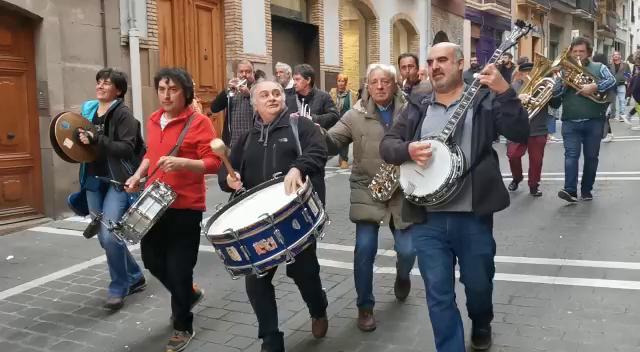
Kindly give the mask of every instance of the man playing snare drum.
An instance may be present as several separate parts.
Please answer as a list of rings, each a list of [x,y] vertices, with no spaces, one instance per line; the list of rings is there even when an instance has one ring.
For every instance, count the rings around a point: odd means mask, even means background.
[[[269,180],[277,173],[286,174],[284,181],[285,190],[289,195],[302,186],[307,176],[323,203],[325,202],[324,167],[327,160],[326,146],[319,130],[310,119],[291,117],[285,106],[285,96],[282,86],[275,82],[263,81],[256,84],[251,90],[251,102],[257,112],[253,129],[243,134],[232,148],[229,158],[232,165],[235,170],[238,181],[232,181],[225,169],[220,169],[218,178],[221,188],[225,191],[230,192],[244,187],[249,189]],[[316,253],[316,246],[314,242],[295,257],[295,262],[286,267],[287,275],[293,279],[309,309],[312,320],[312,333],[315,338],[325,337],[328,327],[326,314],[327,300],[321,284],[319,273],[320,269]],[[277,268],[275,268],[267,272],[266,276],[259,278],[255,275],[246,276],[246,291],[259,323],[258,337],[263,339],[261,352],[284,352],[283,334],[278,328],[278,319],[274,288],[271,282]]]
[[[204,174],[216,173],[222,161],[210,149],[209,144],[215,137],[215,133],[207,116],[193,112],[191,105],[194,96],[193,81],[189,74],[181,68],[164,68],[156,74],[154,81],[161,107],[149,117],[147,125],[147,152],[138,170],[126,182],[127,191],[132,192],[138,189],[141,178],[147,176],[147,187],[157,180],[167,184],[177,195],[176,199],[141,241],[142,258],[145,266],[170,291],[174,333],[170,338],[166,347],[167,352],[183,351],[194,335],[192,307],[203,299],[203,291],[193,285],[193,269],[196,264],[200,240],[200,225],[205,207],[205,189]],[[193,114],[193,118],[179,147],[176,156],[168,156],[172,148],[178,143],[179,136]]]

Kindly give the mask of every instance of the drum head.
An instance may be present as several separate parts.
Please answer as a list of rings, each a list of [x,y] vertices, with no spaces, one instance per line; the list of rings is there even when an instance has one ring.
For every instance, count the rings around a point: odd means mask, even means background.
[[[206,230],[208,235],[223,234],[227,229],[240,230],[246,228],[264,219],[263,214],[273,215],[296,199],[297,194],[286,195],[284,187],[283,178],[277,178],[255,187],[236,198],[221,209],[213,216]],[[309,184],[308,180],[302,189],[308,189]]]
[[[85,145],[76,141],[75,132],[77,128],[82,128],[88,130],[94,129],[92,123],[77,113],[69,112],[64,112],[59,114],[51,121],[49,134],[52,146],[55,152],[64,160],[71,163],[90,162],[96,160],[97,154],[94,146],[90,145]]]

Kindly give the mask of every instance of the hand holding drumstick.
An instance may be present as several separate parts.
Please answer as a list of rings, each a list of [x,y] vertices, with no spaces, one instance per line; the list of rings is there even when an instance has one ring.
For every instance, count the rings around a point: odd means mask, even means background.
[[[229,149],[228,148],[221,139],[217,138],[211,141],[210,146],[213,152],[220,157],[227,171],[228,175],[226,180],[229,187],[235,190],[242,188],[242,183],[240,179],[240,175],[234,170],[228,158]]]

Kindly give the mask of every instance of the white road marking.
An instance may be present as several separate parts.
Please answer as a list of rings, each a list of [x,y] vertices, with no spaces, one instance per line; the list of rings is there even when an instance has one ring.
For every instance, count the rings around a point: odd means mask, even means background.
[[[495,263],[507,263],[522,264],[541,265],[562,266],[585,267],[615,269],[640,270],[640,262],[628,262],[602,261],[567,259],[547,258],[524,257],[511,256],[495,256]],[[35,227],[27,230],[29,231],[74,236],[82,236],[82,231],[62,229],[51,227]],[[318,242],[317,248],[326,250],[330,250],[353,253],[355,248],[354,246],[335,244],[330,243]],[[396,251],[389,249],[378,249],[377,255],[388,257],[396,257]],[[200,246],[201,250],[208,247],[212,252],[212,246]]]
[[[502,263],[528,264],[537,265],[567,266],[582,267],[603,268],[612,269],[617,269],[640,270],[640,262],[624,262],[604,261],[582,260],[566,259],[546,258],[524,257],[502,256],[495,256],[495,263]],[[321,249],[349,252],[353,253],[355,247],[351,246],[325,243],[318,243],[317,247]],[[390,257],[395,257],[396,255],[395,250],[387,250],[379,249],[376,255]]]
[[[42,226],[38,226],[40,227],[35,227],[27,229],[27,231],[31,231],[44,233],[48,233],[64,235],[79,236],[83,236],[83,231],[73,230],[58,228]]]
[[[578,278],[532,275],[516,274],[496,273],[494,277],[494,281],[500,281],[547,284],[558,285],[592,287],[621,289],[636,290],[640,290],[640,281],[611,280],[605,279],[598,279]],[[320,266],[337,268],[349,270],[353,270],[353,263],[342,262],[331,260],[319,259]],[[397,268],[391,267],[378,267],[374,266],[374,273],[381,274],[394,274]],[[415,268],[411,270],[411,275],[420,276],[419,270]],[[459,271],[455,271],[455,276],[459,279]]]
[[[597,279],[562,277],[516,274],[496,273],[494,280],[501,281],[535,283],[576,286],[611,288],[619,289],[640,290],[640,281],[632,281]],[[26,291],[33,288],[74,273],[106,261],[106,256],[102,255],[97,257],[25,283],[0,292],[0,300]],[[529,262],[534,262],[539,265],[539,259],[546,259],[552,265],[572,265],[598,267],[632,269],[639,269],[640,263],[606,262],[580,261],[557,259],[533,258],[524,258]],[[354,263],[318,258],[320,266],[352,270]],[[374,272],[380,274],[394,274],[396,269],[392,267],[374,267]],[[324,247],[334,249],[350,249],[350,246],[330,245],[319,243],[319,248]],[[75,236],[81,236],[80,231],[67,230],[54,233]],[[199,250],[205,252],[215,252],[212,245],[200,245]],[[504,258],[510,258],[511,262],[519,262],[517,257],[496,257],[497,259]],[[48,227],[38,227],[30,230],[40,232]],[[419,276],[419,269],[413,268],[411,274]],[[139,245],[129,247],[131,251],[139,250]],[[382,254],[390,256],[390,250]],[[460,275],[456,271],[456,276]]]
[[[17,286],[0,292],[0,300],[4,300],[8,297],[21,293],[33,288],[74,273],[90,267],[94,265],[106,262],[106,255],[102,255],[92,259],[55,272],[51,274],[38,278]],[[130,250],[136,250],[140,247],[138,245],[130,247]]]

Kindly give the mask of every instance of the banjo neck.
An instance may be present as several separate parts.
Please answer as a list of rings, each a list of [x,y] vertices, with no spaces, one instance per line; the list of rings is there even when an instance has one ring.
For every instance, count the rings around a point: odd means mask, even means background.
[[[454,111],[443,129],[438,136],[437,139],[445,142],[449,140],[455,131],[456,127],[461,119],[464,117],[468,109],[479,91],[481,85],[479,79],[476,77],[472,83],[466,88],[458,105]],[[498,61],[498,60],[502,55],[505,49],[504,50],[501,45],[493,54],[487,64],[492,64]],[[424,140],[430,137],[424,137],[420,140]]]

